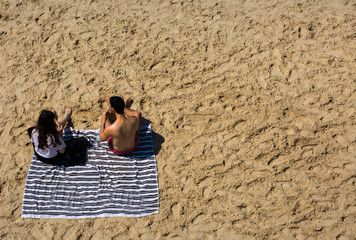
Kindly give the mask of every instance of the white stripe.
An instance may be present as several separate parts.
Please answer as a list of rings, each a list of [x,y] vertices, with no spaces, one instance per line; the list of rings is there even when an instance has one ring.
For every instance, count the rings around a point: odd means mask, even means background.
[[[93,218],[112,217],[143,217],[148,215],[155,214],[159,212],[158,207],[155,211],[147,213],[132,213],[128,214],[120,213],[113,213],[115,214],[109,213],[101,214],[85,215],[81,216],[63,215],[58,215],[38,214],[28,214],[22,213],[22,217],[25,218],[33,218],[37,219],[41,218],[54,219],[63,218],[68,219],[76,219]]]
[[[86,196],[112,196],[112,192],[114,192],[118,194],[119,195],[127,195],[129,194],[134,196],[137,197],[150,195],[157,194],[154,189],[150,190],[153,192],[145,193],[141,193],[140,191],[126,190],[128,192],[122,193],[117,193],[117,191],[108,189],[109,190],[108,193],[98,193],[97,189],[94,191],[86,191],[88,190],[82,191],[79,189],[73,191],[65,189],[65,193],[80,193],[87,194],[84,196],[88,197]],[[51,190],[36,190],[35,193],[36,191],[35,195],[34,193],[25,192],[24,194],[27,198],[27,196],[32,196],[36,198],[47,197],[53,197]],[[56,197],[63,196],[67,196],[68,198],[68,195],[56,195]],[[92,192],[96,193],[94,194],[96,195],[87,195]],[[44,195],[43,194],[40,193],[49,193]],[[147,191],[149,190],[144,190]]]
[[[68,176],[68,178],[61,178],[59,177],[54,180],[50,177],[44,178],[32,178],[27,180],[28,184],[30,184],[33,182],[54,183],[60,183],[59,186],[61,186],[63,182],[64,181],[68,182],[67,179],[75,179],[85,181],[89,183],[89,181],[94,181],[99,184],[99,183],[103,181],[99,181],[100,179],[103,175],[108,175],[110,176],[110,173],[108,174],[101,174],[101,177],[99,176],[96,179],[94,175],[92,179],[93,180],[85,180],[85,177],[81,176]],[[133,182],[152,181],[152,180],[157,181],[157,179],[156,174],[149,174],[145,175],[139,174],[133,174],[131,175],[120,175],[120,178],[119,176],[114,178],[110,177],[110,181],[116,181],[129,182],[129,181]],[[135,179],[127,180],[123,180],[123,178],[133,178]],[[75,183],[79,183],[79,181],[74,181]],[[114,171],[110,171],[116,173],[118,173]]]
[[[79,178],[76,177],[72,177],[74,178],[57,178],[56,180],[50,179],[49,180],[45,179],[31,179],[29,180],[29,184],[33,183],[31,182],[51,183],[57,184],[58,182],[61,186],[64,183],[72,182],[73,184],[86,183],[96,183],[99,185],[106,182],[111,182],[115,184],[118,184],[115,182],[126,183],[139,184],[150,181],[156,181],[156,179],[154,178],[141,179],[124,180],[120,178],[113,179],[113,178],[103,180],[99,180],[102,178],[101,177],[89,179],[86,179],[82,177],[78,180],[82,180],[80,181],[69,181],[70,179],[74,180]]]
[[[53,168],[49,168],[43,164],[39,165],[33,166],[33,169],[29,169],[34,172],[33,173],[37,174],[44,173],[48,174],[49,170],[51,172],[62,172],[68,174],[72,172],[76,172],[80,169],[81,176],[83,172],[83,175],[88,172],[100,172],[101,169],[108,169],[133,168],[141,168],[145,167],[148,168],[156,165],[156,162],[153,160],[148,160],[144,162],[139,162],[134,160],[131,162],[126,161],[122,161],[118,162],[117,160],[94,160],[96,161],[91,161],[89,162],[94,163],[106,161],[106,163],[117,163],[114,165],[115,164],[110,164],[100,165],[100,169],[96,165],[88,164],[85,166],[62,167],[61,166]]]
[[[136,186],[140,186],[138,187],[142,188],[146,186],[157,186],[157,184],[142,184],[142,182],[136,182],[138,183],[130,184],[116,184],[112,187],[123,187]],[[101,182],[96,181],[92,181],[92,183],[97,183],[98,186],[102,185],[104,183],[110,183],[114,181],[110,180],[106,180],[104,181],[99,181]],[[89,183],[89,181],[77,181],[76,184],[84,184]],[[37,183],[29,183],[28,186],[29,187],[33,186],[37,186],[37,188],[39,184]],[[62,181],[58,181],[56,182],[52,182],[55,184],[61,182],[59,183],[63,183]],[[51,182],[49,181],[40,181],[45,183],[47,182]],[[68,187],[70,186],[66,186],[64,187]],[[57,184],[56,186],[58,186]]]
[[[155,161],[151,161],[151,163],[150,164],[139,166],[141,165],[120,165],[100,165],[100,170],[109,168],[110,169],[118,169],[122,168],[129,169],[135,169],[148,168],[152,167],[152,171],[156,165]],[[55,169],[56,171],[55,172],[64,173],[68,173],[68,171],[64,170],[69,168],[61,167],[46,168],[46,166],[43,166],[39,165],[34,167],[38,168],[42,168],[44,169],[29,170],[33,171],[33,173],[37,175],[41,173],[39,171],[44,174],[48,174],[48,171],[54,172]],[[85,171],[87,170],[82,168],[88,167],[90,166],[72,166],[74,167],[70,167],[71,169],[76,170],[81,168]],[[109,160],[103,160],[107,163],[118,163],[118,161],[116,160],[111,160],[107,159]],[[97,169],[97,172],[100,172],[98,168],[94,166],[90,167]],[[103,161],[95,160],[97,161],[92,161],[95,162],[101,162]]]
[[[93,207],[96,208],[103,208],[104,206],[116,204],[114,205],[125,205],[128,203],[141,203],[147,205],[157,204],[153,201],[158,199],[158,197],[150,197],[145,199],[139,200],[133,200],[126,198],[122,198],[118,197],[108,198],[100,200],[88,200],[89,196],[85,202],[77,201],[75,200],[81,200],[83,196],[78,196],[77,199],[76,199],[72,197],[67,197],[69,198],[62,200],[60,200],[50,199],[54,196],[49,196],[52,197],[47,200],[42,200],[38,199],[37,198],[36,203],[44,203],[47,205],[44,207],[51,206],[56,206],[64,208],[67,206],[63,206],[62,203],[66,203],[71,202],[80,205],[78,204],[88,205],[92,203],[95,205],[93,206],[87,206],[87,208]],[[39,206],[36,204],[23,204],[28,207],[33,206]],[[98,206],[99,203],[104,203],[104,205],[102,205]],[[136,205],[133,207],[137,207],[140,205]],[[121,201],[124,203],[119,203],[119,201]],[[75,206],[71,206],[72,209]],[[27,201],[31,202],[30,200]]]
[[[48,199],[52,201],[45,200],[41,200],[37,199],[35,204],[25,204],[23,205],[29,208],[30,207],[38,207],[38,203],[43,203],[46,205],[40,207],[46,207],[44,208],[51,207],[60,207],[64,209],[68,207],[62,204],[65,203],[69,203],[69,202],[77,205],[88,205],[86,206],[78,206],[80,207],[71,206],[70,209],[83,208],[83,209],[88,208],[88,209],[97,208],[105,208],[105,206],[124,206],[130,203],[136,203],[141,205],[131,205],[134,207],[146,206],[151,205],[157,204],[158,203],[154,201],[159,199],[158,198],[158,197],[151,198],[147,198],[143,200],[133,200],[126,198],[121,198],[117,197],[113,198],[109,198],[101,200],[87,200],[84,202],[80,202],[73,200],[72,201],[72,197],[64,200],[54,200]],[[122,203],[118,202],[120,201],[124,202]],[[105,203],[105,202],[109,202],[110,203]],[[94,205],[89,205],[89,204],[93,204]],[[100,204],[99,206],[97,205]]]
[[[116,211],[121,210],[129,212],[142,212],[150,210],[155,210],[159,208],[155,207],[149,207],[143,208],[131,209],[127,209],[120,207],[116,207],[114,208],[110,208],[100,209],[96,210],[90,209],[87,211],[79,211],[74,213],[92,213],[106,211]],[[46,212],[51,213],[51,212],[56,213],[58,213],[58,210],[51,210],[47,209]],[[65,212],[67,211],[62,211]],[[69,214],[71,213],[66,213]]]
[[[144,212],[158,209],[158,206],[156,206],[152,204],[145,204],[144,206],[136,205],[131,205],[129,209],[128,209],[126,204],[103,204],[103,208],[94,208],[97,206],[83,206],[77,207],[71,206],[70,208],[66,208],[66,206],[60,205],[49,205],[38,207],[39,206],[35,204],[33,205],[25,205],[25,213],[26,211],[26,207],[30,213],[31,212],[31,208],[38,208],[42,211],[46,211],[46,213],[56,213],[63,212],[69,215],[72,214],[76,214],[74,215],[80,214],[100,212],[105,212],[110,211],[115,212],[120,211],[133,212],[131,213],[140,212]],[[51,208],[57,208],[52,210]]]
[[[71,127],[72,128],[68,128],[64,129],[64,133],[77,133],[75,134],[82,133],[86,133],[90,132],[99,134],[100,133],[100,129],[89,130],[83,129],[74,129]],[[141,126],[139,133],[141,134],[148,133],[152,132],[152,130],[150,126],[148,125],[144,125],[146,126]]]
[[[103,151],[95,151],[96,153],[88,152],[88,156],[91,157],[97,157],[95,156],[102,158],[115,158],[111,160],[123,159],[127,159],[127,157],[120,155],[115,154],[108,148],[107,150]],[[138,150],[134,152],[132,156],[129,157],[134,158],[142,158],[142,156],[140,154],[144,153],[149,156],[153,157],[154,153],[152,150]],[[96,154],[98,153],[102,153],[100,154]],[[102,159],[105,160],[107,159]]]
[[[150,168],[154,169],[154,168],[156,165],[156,163],[152,161],[153,162],[146,165],[128,165],[122,166],[124,165],[119,166],[111,165],[102,165],[100,166],[100,170],[105,169],[122,169],[122,168],[126,169],[137,170],[145,168]],[[117,161],[113,160],[104,160],[108,163],[117,163]]]
[[[121,179],[127,177],[131,177],[129,178],[135,177],[135,179],[157,179],[156,175],[158,175],[155,173],[143,174],[143,170],[142,172],[141,170],[139,176],[137,173],[129,174],[118,174],[120,175],[115,178]],[[85,172],[80,172],[83,174],[79,175],[71,175],[67,173],[68,174],[66,176],[70,177],[81,178],[85,176],[88,176],[89,173],[94,173],[98,175],[89,175],[93,177],[100,175],[98,171],[93,171],[91,172],[87,171]],[[115,173],[115,176],[118,172],[119,171],[111,170],[104,170],[106,171],[101,171],[101,173],[105,172],[106,174],[109,173]],[[34,177],[36,178],[29,178],[29,180],[40,180],[44,178]],[[151,171],[155,171],[153,170],[146,170],[145,172]],[[49,176],[48,176],[48,178],[53,178]],[[128,172],[131,173],[131,172],[132,171]],[[149,178],[146,178],[147,177]]]
[[[154,174],[157,175],[155,169],[138,170],[134,172],[133,173],[131,169],[127,171],[119,171],[112,168],[109,169],[101,169],[100,171],[96,169],[91,171],[89,168],[89,170],[81,171],[79,176],[80,176],[91,173],[100,173],[104,172],[111,173],[115,173],[115,175],[126,176],[136,176],[138,171],[140,172],[139,176],[142,176],[153,175],[153,174],[149,174],[145,175],[144,173],[151,171],[155,171],[155,173]],[[49,175],[48,174],[47,172],[42,173],[43,175],[38,175],[40,174],[39,171],[33,171],[34,174],[36,174],[36,178],[38,179],[44,175]],[[66,172],[66,176],[67,175],[71,174],[71,172]],[[126,173],[132,173],[131,175]],[[116,173],[121,173],[119,174]],[[74,170],[73,172],[75,172]]]
[[[139,163],[145,163],[150,162],[155,163],[155,159],[151,158],[153,159],[147,159],[137,160],[134,158],[127,160],[127,158],[123,158],[123,160],[119,159],[121,160],[116,159],[113,161],[117,163],[117,165],[124,164],[124,163],[128,164]],[[94,162],[94,161],[96,162],[100,160],[90,160],[90,162]],[[105,160],[101,160],[101,161],[105,161],[106,159]]]
[[[93,146],[93,148],[89,148],[88,151],[89,152],[95,152],[104,153],[108,150],[110,150],[108,145],[105,143],[103,143],[98,146]],[[149,148],[153,151],[152,147],[152,143],[144,143],[146,144],[142,144],[137,147],[137,150],[140,150],[144,148]]]
[[[76,191],[78,190],[78,186],[66,186],[66,190],[65,188],[66,191],[71,189],[75,189]],[[85,189],[97,189],[95,190],[100,189],[96,186],[86,186]],[[32,184],[28,186],[33,186],[38,187],[38,184]],[[31,189],[31,190],[36,191],[37,191],[38,188],[34,189]],[[25,189],[25,193],[26,195],[26,191]],[[52,188],[55,189],[57,188]],[[30,191],[30,189],[29,190],[27,191]],[[44,191],[46,191],[45,189]],[[48,189],[47,191],[49,191]],[[26,186],[27,188],[27,185]]]

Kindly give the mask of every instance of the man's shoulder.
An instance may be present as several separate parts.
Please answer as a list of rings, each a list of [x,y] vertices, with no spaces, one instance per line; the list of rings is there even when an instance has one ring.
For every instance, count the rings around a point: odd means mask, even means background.
[[[139,120],[138,119],[136,116],[132,116],[128,118],[131,122],[135,122]]]
[[[123,129],[128,130],[132,128],[136,128],[135,127],[138,121],[137,117],[128,117],[120,126],[119,128]]]

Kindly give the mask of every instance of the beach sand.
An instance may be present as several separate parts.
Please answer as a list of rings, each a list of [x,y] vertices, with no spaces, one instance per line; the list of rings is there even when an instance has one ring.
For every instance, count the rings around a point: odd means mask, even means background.
[[[351,0],[309,1],[179,1],[113,1],[98,0],[84,1],[45,1],[33,0],[15,1],[5,0],[0,2],[0,160],[1,197],[0,239],[295,239],[354,239],[356,230],[356,82],[356,2]],[[155,145],[160,195],[160,214],[137,218],[59,219],[22,219],[21,214],[23,192],[33,150],[26,132],[26,124],[36,121],[41,109],[55,108],[59,114],[63,113],[65,104],[73,109],[73,126],[78,129],[96,129],[100,127],[100,116],[107,106],[100,98],[105,94],[132,97],[135,101],[133,108],[139,109],[155,131]]]

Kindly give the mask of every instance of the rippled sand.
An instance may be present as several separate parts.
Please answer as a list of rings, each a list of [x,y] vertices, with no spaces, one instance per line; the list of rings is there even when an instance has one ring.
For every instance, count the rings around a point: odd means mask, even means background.
[[[37,0],[17,1],[3,0],[0,4],[0,135],[0,173],[1,185],[0,238],[5,239],[311,239],[354,239],[356,228],[356,144],[355,110],[356,98],[356,30],[356,2],[344,0],[334,1],[155,1],[41,1]],[[61,114],[65,104],[73,108],[73,123],[75,128],[88,129],[99,128],[101,114],[107,106],[100,98],[104,94],[115,94],[136,99],[133,108],[139,109],[157,134],[155,138],[160,192],[160,213],[142,218],[107,218],[76,220],[21,219],[23,189],[33,150],[25,130],[26,123],[35,121],[41,109],[54,107]]]

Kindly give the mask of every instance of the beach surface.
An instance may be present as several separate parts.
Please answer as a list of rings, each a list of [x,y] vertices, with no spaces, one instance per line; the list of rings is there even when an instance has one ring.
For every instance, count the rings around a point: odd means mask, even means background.
[[[204,0],[200,1],[64,0],[50,1],[31,0],[15,1],[5,0],[0,2],[0,197],[0,239],[263,239],[328,239],[353,240],[356,232],[356,27],[356,0],[309,1],[218,1]],[[131,97],[135,100],[133,108],[140,110],[155,132],[154,143],[157,161],[161,211],[157,214],[139,218],[57,219],[22,219],[21,214],[23,192],[33,150],[26,132],[26,125],[36,121],[41,109],[54,108],[61,116],[66,105],[73,109],[73,126],[77,129],[99,129],[101,113],[108,107],[101,98],[104,94]]]

